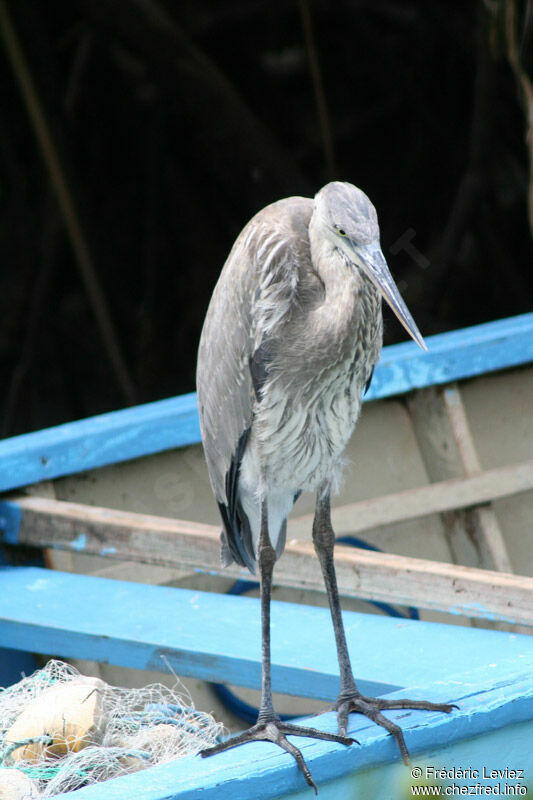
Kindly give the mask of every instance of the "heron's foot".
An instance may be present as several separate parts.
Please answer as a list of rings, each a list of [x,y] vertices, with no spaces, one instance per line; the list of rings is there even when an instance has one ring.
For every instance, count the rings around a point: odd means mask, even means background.
[[[276,714],[271,717],[257,722],[253,727],[242,733],[208,749],[201,751],[201,756],[205,757],[213,755],[248,742],[257,741],[268,741],[276,744],[293,756],[308,785],[312,787],[317,794],[317,787],[299,749],[287,740],[287,735],[301,736],[337,742],[348,746],[357,741],[346,736],[324,732],[317,729],[304,727],[281,721]]]
[[[383,727],[393,735],[397,741],[404,765],[412,766],[401,728],[382,714],[382,710],[395,709],[421,709],[449,713],[458,706],[454,704],[433,703],[428,701],[403,699],[392,700],[363,696],[357,690],[346,694],[341,693],[331,710],[336,710],[337,714],[339,734],[344,737],[347,731],[348,723],[348,714],[353,713],[361,713],[377,724]]]

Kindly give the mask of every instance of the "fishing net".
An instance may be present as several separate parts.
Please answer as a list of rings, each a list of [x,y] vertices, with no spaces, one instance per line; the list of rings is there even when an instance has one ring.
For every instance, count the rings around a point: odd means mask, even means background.
[[[196,753],[222,739],[223,728],[211,715],[196,710],[187,692],[177,679],[172,689],[156,683],[136,690],[111,686],[97,679],[83,677],[72,665],[53,660],[40,670],[16,684],[0,691],[0,797],[26,797],[2,789],[2,775],[6,782],[13,777],[13,769],[20,771],[33,782],[31,797],[47,798],[88,785]]]

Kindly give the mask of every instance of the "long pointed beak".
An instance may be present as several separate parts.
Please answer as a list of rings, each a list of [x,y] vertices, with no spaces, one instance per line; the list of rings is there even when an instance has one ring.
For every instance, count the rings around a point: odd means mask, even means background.
[[[358,263],[385,300],[410,336],[423,350],[427,351],[427,347],[421,334],[415,322],[402,298],[390,272],[384,256],[378,245],[358,245],[353,248]]]

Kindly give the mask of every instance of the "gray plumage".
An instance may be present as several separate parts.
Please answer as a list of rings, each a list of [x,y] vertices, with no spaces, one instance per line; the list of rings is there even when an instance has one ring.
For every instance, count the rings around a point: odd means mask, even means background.
[[[212,485],[223,519],[222,554],[225,565],[233,560],[254,571],[259,534],[261,496],[268,497],[269,535],[279,557],[284,547],[285,519],[298,493],[336,482],[342,468],[342,454],[358,418],[362,391],[379,356],[382,340],[381,297],[352,251],[354,245],[366,253],[381,255],[376,210],[363,192],[350,184],[335,182],[324,187],[314,199],[292,197],[268,205],[248,223],[236,241],[219,278],[206,316],[199,349],[197,381],[202,437]]]
[[[257,723],[242,734],[202,752],[204,757],[250,741],[269,740],[291,753],[309,785],[317,789],[301,753],[286,736],[310,736],[349,745],[355,741],[347,736],[349,712],[361,712],[395,736],[405,763],[410,760],[401,729],[381,712],[391,708],[420,708],[450,712],[453,706],[425,701],[393,700],[361,696],[355,683],[342,621],[333,557],[335,539],[330,516],[330,494],[341,473],[343,452],[358,418],[363,390],[368,385],[382,345],[381,296],[386,300],[415,341],[426,346],[395,285],[380,248],[376,211],[365,193],[348,183],[328,183],[313,199],[294,197],[276,202],[259,212],[242,230],[224,266],[209,305],[199,347],[197,387],[202,437],[210,478],[223,521],[222,563],[236,562],[254,571],[259,563],[262,625],[262,693]],[[332,617],[340,670],[340,693],[334,706],[338,717],[339,735],[283,722],[273,708],[270,657],[270,603],[274,563],[284,550],[287,516],[300,492],[318,490],[312,538],[322,569]]]

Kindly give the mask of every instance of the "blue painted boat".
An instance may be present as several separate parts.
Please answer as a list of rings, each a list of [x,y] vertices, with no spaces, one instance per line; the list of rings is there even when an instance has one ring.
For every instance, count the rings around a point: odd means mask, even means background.
[[[403,728],[413,760],[412,771],[400,764],[394,740],[367,720],[352,715],[350,733],[359,743],[348,748],[314,740],[301,740],[302,752],[319,786],[320,799],[401,798],[422,794],[424,782],[441,786],[443,795],[496,793],[522,796],[533,791],[533,638],[526,633],[533,625],[533,553],[523,527],[533,500],[531,431],[533,386],[533,318],[532,314],[429,338],[427,357],[409,343],[384,349],[356,438],[353,455],[364,454],[338,500],[337,530],[363,538],[386,553],[337,548],[348,641],[360,687],[367,693],[429,698],[459,705],[451,715],[412,711],[390,712]],[[11,438],[0,443],[0,520],[4,557],[0,573],[0,680],[27,666],[28,653],[41,653],[140,670],[162,670],[166,662],[178,675],[255,690],[260,684],[260,624],[257,598],[220,593],[231,581],[221,584],[216,559],[217,528],[201,457],[195,395],[187,395]],[[291,758],[271,744],[249,744],[206,760],[193,756],[61,796],[82,800],[250,798],[304,798],[313,796]],[[303,532],[308,524],[305,501],[291,529],[298,537],[279,564],[279,597],[272,609],[273,685],[283,695],[304,697],[308,703],[332,701],[338,690],[337,663],[328,612],[315,604],[318,585]],[[443,408],[448,415],[438,437],[455,442],[463,474],[455,475],[455,461],[442,458],[439,441],[428,443],[426,417],[442,422]],[[370,602],[417,606],[422,620],[388,616]],[[459,531],[461,518],[479,527],[479,552]],[[28,564],[20,545],[44,547],[45,565]],[[509,630],[469,627],[471,619],[522,626]],[[335,731],[335,716],[326,712],[311,723]],[[386,446],[376,448],[376,431],[382,431]],[[501,457],[507,443],[515,458]],[[372,473],[384,496],[369,481]],[[231,579],[246,576],[234,568]]]

